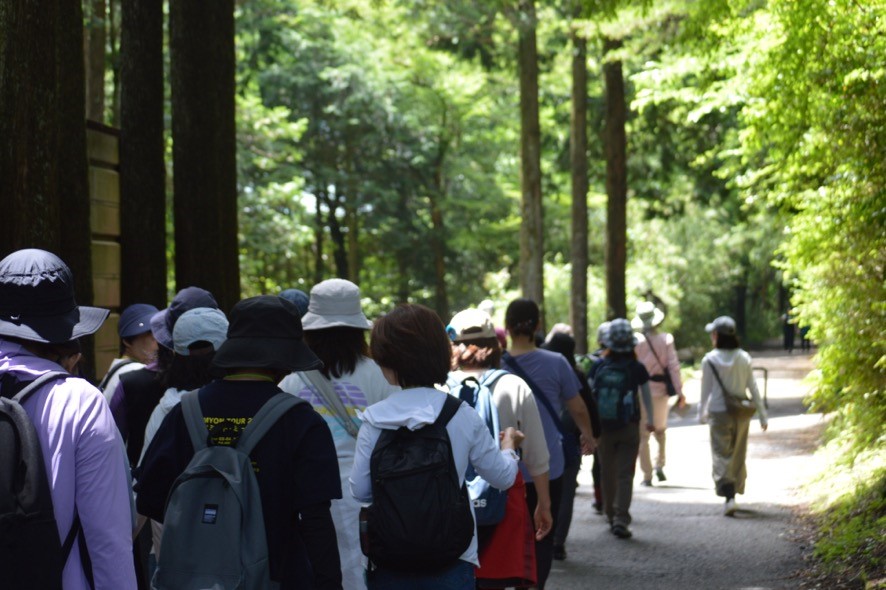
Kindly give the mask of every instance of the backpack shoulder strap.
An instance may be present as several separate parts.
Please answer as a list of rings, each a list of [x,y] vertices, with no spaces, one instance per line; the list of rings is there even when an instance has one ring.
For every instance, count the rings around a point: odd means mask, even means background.
[[[241,434],[236,445],[237,449],[248,455],[279,418],[292,408],[299,404],[308,402],[296,396],[281,392],[269,399],[259,410]]]
[[[447,395],[440,413],[434,423],[436,425],[441,425],[445,427],[460,408],[463,402],[460,399],[450,395]]]
[[[184,418],[195,452],[202,450],[208,446],[209,432],[205,424],[198,397],[199,390],[193,390],[182,395],[181,404]]]
[[[43,385],[48,382],[63,377],[71,376],[69,373],[61,371],[50,371],[41,375],[18,392],[12,399],[21,405],[24,402],[26,398],[36,391]]]
[[[480,384],[485,386],[492,390],[499,379],[509,372],[502,369],[493,369],[483,374]]]
[[[123,368],[128,365],[135,363],[136,361],[132,359],[126,359],[119,363],[110,370],[108,372],[104,377],[97,387],[99,390],[104,391],[111,379]]]

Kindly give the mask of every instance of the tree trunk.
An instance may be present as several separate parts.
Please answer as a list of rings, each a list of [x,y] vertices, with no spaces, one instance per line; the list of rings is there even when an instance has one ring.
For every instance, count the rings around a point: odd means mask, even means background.
[[[240,299],[238,244],[235,127],[235,72],[233,0],[189,0],[170,2],[170,34],[174,183],[174,207],[176,254],[176,282],[179,287],[194,285],[210,290],[226,312]]]
[[[346,238],[336,213],[338,208],[335,202],[330,202],[327,217],[327,224],[330,230],[330,235],[333,245],[333,254],[336,270],[336,276],[340,278],[349,279],[348,272],[348,259],[345,242]]]
[[[359,240],[359,220],[357,210],[355,206],[350,205],[345,208],[345,214],[348,231],[347,241],[348,245],[348,275],[351,281],[359,285],[360,275]],[[351,192],[351,198],[356,201],[356,192]]]
[[[100,122],[104,122],[104,100],[105,92],[104,85],[105,63],[106,25],[106,0],[89,0],[89,12],[86,16],[85,46],[86,82],[86,114],[89,119]]]
[[[440,317],[447,321],[450,314],[446,284],[446,262],[445,258],[446,244],[446,231],[443,214],[443,205],[448,189],[445,177],[444,167],[450,142],[448,134],[444,132],[439,139],[438,149],[434,166],[434,185],[429,194],[429,201],[432,226],[431,231],[431,245],[434,262],[435,292],[435,308]],[[441,130],[447,128],[447,114],[444,108]]]
[[[587,297],[588,239],[588,217],[587,194],[588,190],[587,119],[587,102],[588,98],[587,83],[587,41],[574,29],[571,36],[573,48],[572,64],[571,133],[570,151],[572,183],[571,290],[571,323],[576,344],[576,353],[583,354],[588,353]]]
[[[163,0],[123,0],[121,5],[120,94],[121,125],[120,142],[121,252],[122,279],[121,298],[123,307],[140,301],[165,308],[167,297],[165,148],[164,139],[163,5]]]
[[[324,233],[324,224],[321,205],[322,198],[320,194],[316,194],[315,224],[315,253],[314,284],[321,282],[324,278],[324,257],[323,253]]]
[[[122,0],[107,0],[108,23],[107,28],[110,65],[112,80],[110,102],[110,117],[111,125],[119,127],[121,115],[120,108],[121,81],[120,76],[120,35],[122,15],[121,4]]]
[[[521,167],[521,218],[520,251],[520,281],[523,295],[537,302],[542,310],[541,324],[544,329],[543,240],[543,214],[541,184],[540,147],[541,136],[539,118],[538,85],[538,63],[536,29],[537,22],[534,0],[520,0],[520,6],[518,62],[520,83],[520,100],[521,136],[520,145]]]
[[[46,3],[36,0],[6,0],[0,4],[0,114],[0,204],[0,210],[8,213],[0,216],[0,258],[20,248],[37,247],[60,253],[60,224],[58,191],[59,131],[58,92],[56,58],[58,2]],[[82,47],[75,52],[80,56]]]
[[[606,114],[604,134],[606,161],[606,189],[608,198],[607,215],[606,270],[607,314],[608,319],[626,317],[626,218],[627,196],[626,151],[626,114],[624,81],[621,61],[606,58],[606,54],[621,48],[622,40],[604,39],[604,70],[606,101]]]

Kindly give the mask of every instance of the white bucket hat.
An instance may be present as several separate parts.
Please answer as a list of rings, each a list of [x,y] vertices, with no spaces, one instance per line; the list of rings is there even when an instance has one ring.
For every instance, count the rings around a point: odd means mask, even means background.
[[[351,327],[366,330],[372,329],[372,324],[363,313],[361,306],[360,290],[354,283],[343,279],[329,279],[314,286],[311,290],[308,311],[302,318],[303,331],[310,331],[336,327]]]
[[[636,306],[636,315],[631,322],[631,327],[635,330],[639,330],[655,328],[662,323],[665,317],[663,312],[651,301],[643,301]]]

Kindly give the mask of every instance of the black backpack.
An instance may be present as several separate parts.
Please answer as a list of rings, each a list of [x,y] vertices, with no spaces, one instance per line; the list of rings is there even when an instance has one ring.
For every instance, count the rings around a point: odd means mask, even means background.
[[[624,363],[612,362],[603,362],[598,367],[593,377],[593,391],[596,396],[600,418],[603,423],[609,425],[625,425],[639,420],[640,412],[635,391],[630,388],[629,384],[628,365]]]
[[[63,545],[60,541],[41,447],[36,429],[21,404],[32,393],[49,381],[68,376],[65,372],[51,371],[42,375],[19,391],[11,379],[0,379],[0,474],[0,570],[3,580],[3,586],[20,590],[60,590],[62,586],[62,572],[81,526],[77,517]]]
[[[446,426],[462,404],[461,400],[447,394],[442,410],[434,423],[413,431],[405,427],[382,431],[370,458],[373,502],[367,510],[368,546],[363,549],[372,563],[394,571],[430,573],[453,565],[469,546],[474,534],[474,525],[467,488],[459,479]]]

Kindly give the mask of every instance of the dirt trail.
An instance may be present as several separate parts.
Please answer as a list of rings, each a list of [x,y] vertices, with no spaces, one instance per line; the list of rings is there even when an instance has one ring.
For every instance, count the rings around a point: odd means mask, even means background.
[[[814,368],[809,355],[765,351],[753,354],[755,367],[766,367],[769,372],[768,393],[771,419],[768,433],[762,433],[756,420],[751,424],[746,494],[737,497],[740,510],[735,519],[722,516],[722,499],[715,496],[710,475],[711,464],[707,426],[698,425],[696,415],[700,383],[691,380],[684,389],[693,408],[684,419],[672,414],[668,432],[667,481],[650,488],[639,487],[639,473],[632,507],[634,539],[624,541],[616,539],[609,532],[605,519],[594,512],[589,461],[583,466],[576,503],[576,514],[567,544],[568,560],[555,562],[547,587],[551,590],[589,589],[724,590],[742,589],[767,590],[796,588],[799,584],[792,576],[803,567],[801,547],[794,539],[792,509],[805,503],[797,488],[815,469],[813,454],[824,426],[820,414],[806,414],[801,401],[809,389],[802,379]]]

